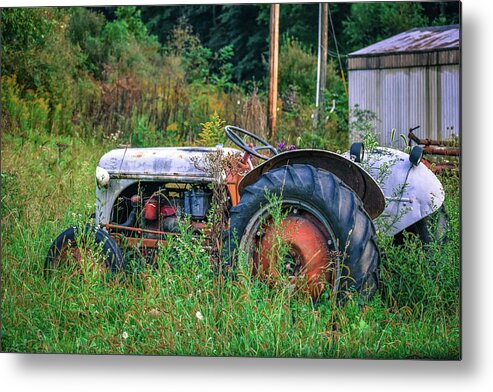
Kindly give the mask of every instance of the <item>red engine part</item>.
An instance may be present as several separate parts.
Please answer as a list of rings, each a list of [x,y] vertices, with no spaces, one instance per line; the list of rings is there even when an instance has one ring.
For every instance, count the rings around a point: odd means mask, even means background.
[[[160,214],[167,217],[172,216],[176,214],[176,208],[175,206],[167,205],[163,205],[160,209]]]
[[[132,207],[137,207],[139,205],[140,201],[140,196],[138,195],[133,195],[131,198],[131,203]]]
[[[152,198],[150,198],[145,205],[144,210],[144,216],[146,220],[148,220],[152,221],[157,219],[158,217],[158,203],[156,199]]]

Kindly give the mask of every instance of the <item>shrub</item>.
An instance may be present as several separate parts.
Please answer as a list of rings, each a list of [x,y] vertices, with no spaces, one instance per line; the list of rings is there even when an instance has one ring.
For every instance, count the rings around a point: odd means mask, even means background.
[[[221,120],[217,113],[218,112],[214,112],[209,121],[202,124],[202,129],[198,136],[198,144],[201,146],[215,146],[221,144],[225,144],[226,140],[225,134],[223,129],[226,121]]]

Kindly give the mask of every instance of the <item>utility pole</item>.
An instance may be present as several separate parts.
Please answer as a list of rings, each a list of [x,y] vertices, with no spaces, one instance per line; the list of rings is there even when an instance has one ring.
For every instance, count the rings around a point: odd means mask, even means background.
[[[278,84],[278,65],[279,43],[279,22],[280,4],[271,4],[270,23],[270,49],[269,72],[269,86],[268,109],[270,136],[271,145],[275,143],[275,135],[277,116],[277,106]]]
[[[316,111],[314,119],[314,125],[316,126],[320,117],[320,113],[324,111],[325,105],[325,91],[327,76],[327,64],[328,42],[328,3],[319,3],[319,14],[318,59],[317,77],[316,100]]]

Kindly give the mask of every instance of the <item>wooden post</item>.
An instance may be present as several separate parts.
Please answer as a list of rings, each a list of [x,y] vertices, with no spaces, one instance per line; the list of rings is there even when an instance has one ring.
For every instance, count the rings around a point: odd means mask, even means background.
[[[270,142],[274,145],[275,141],[275,135],[277,115],[278,76],[278,63],[279,41],[279,20],[280,4],[271,4],[270,25],[270,45],[269,78],[268,114],[269,116]]]

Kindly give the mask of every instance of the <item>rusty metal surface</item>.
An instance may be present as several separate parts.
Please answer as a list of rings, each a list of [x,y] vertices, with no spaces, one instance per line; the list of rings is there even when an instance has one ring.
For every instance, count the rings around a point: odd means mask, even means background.
[[[460,149],[456,147],[445,147],[435,146],[427,145],[429,146],[425,146],[423,150],[425,154],[439,155],[448,156],[460,156]]]
[[[458,164],[452,163],[433,163],[423,158],[422,162],[426,167],[434,173],[437,174],[444,174],[448,172],[458,172],[459,168]]]
[[[460,40],[459,29],[459,25],[451,25],[447,26],[439,26],[416,28],[409,30],[354,52],[348,56],[373,55],[386,53],[426,51],[450,49],[459,47]]]
[[[408,138],[413,141],[417,144],[422,145],[426,147],[429,146],[446,147],[450,147],[454,149],[459,151],[459,147],[457,146],[458,142],[457,140],[437,140],[425,138],[418,138],[412,131],[408,133]],[[457,154],[453,153],[449,155],[455,155]],[[443,154],[446,155],[448,154]]]
[[[143,233],[161,235],[178,235],[177,233],[169,232],[158,231],[156,230],[146,229],[134,227],[130,227],[114,224],[106,224],[102,226],[106,228],[107,229],[114,229],[128,231],[139,233]]]
[[[255,249],[254,258],[254,272],[259,276],[267,280],[277,279],[279,273],[283,273],[289,276],[291,284],[302,290],[307,290],[313,298],[317,298],[325,289],[327,283],[334,285],[335,273],[330,258],[331,250],[328,244],[334,240],[323,229],[323,224],[310,214],[302,215],[290,214],[282,221],[279,227],[275,226],[271,220],[264,225],[262,237],[258,239]],[[282,238],[283,243],[289,246],[289,250],[282,263],[277,263],[278,255],[278,237]]]
[[[326,150],[297,150],[284,152],[276,156],[257,167],[245,176],[239,185],[239,189],[240,195],[247,186],[253,183],[264,173],[276,168],[291,164],[306,164],[329,171],[335,175],[340,179],[358,195],[363,202],[366,211],[372,219],[381,214],[385,207],[385,198],[379,186],[371,176],[362,168],[350,160],[340,155],[327,151]]]
[[[165,240],[154,239],[146,238],[124,237],[125,238],[120,238],[117,242],[120,246],[125,242],[127,246],[137,247],[140,248],[158,248],[161,243],[162,247],[167,245],[167,241]]]
[[[348,62],[348,71],[357,70],[388,69],[397,68],[423,67],[451,65],[459,65],[461,60],[459,47],[454,49],[420,52],[408,52],[385,54],[365,55],[349,57]]]
[[[427,154],[445,156],[461,156],[461,149],[457,145],[457,140],[450,140],[446,141],[436,140],[425,138],[419,139],[411,130],[408,134],[408,139],[419,145],[423,145],[423,152]],[[426,161],[422,162],[435,173],[442,172],[445,170],[456,170],[458,166],[453,164],[447,163],[440,163],[432,165]]]
[[[167,236],[178,236],[181,234],[174,232],[167,232],[133,227],[129,227],[113,224],[107,224],[103,226],[108,230],[112,232],[112,236],[120,247],[122,245],[144,248],[156,248],[160,245],[167,245],[167,241],[162,237]],[[191,226],[196,230],[203,231],[206,236],[208,235],[208,231],[205,222],[191,222]],[[123,233],[115,231],[116,230],[127,231],[143,235],[140,237],[133,237],[125,235]],[[145,234],[153,236],[154,238],[143,237]],[[209,243],[206,240],[205,244]]]
[[[130,231],[138,233],[143,233],[159,235],[178,235],[178,233],[161,231],[149,229],[145,229],[136,227],[131,227],[115,224],[108,223],[108,224],[101,225],[107,229],[114,229],[119,230]],[[198,221],[199,222],[193,221],[190,226],[197,230],[204,230],[206,227],[206,223]]]

